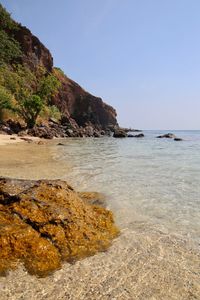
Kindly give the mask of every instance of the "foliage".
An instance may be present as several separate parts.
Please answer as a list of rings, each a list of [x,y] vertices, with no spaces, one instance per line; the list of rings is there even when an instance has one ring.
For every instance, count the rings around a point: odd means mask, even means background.
[[[60,83],[56,77],[54,75],[50,74],[46,76],[45,76],[40,80],[38,88],[38,95],[47,103],[49,103],[50,98],[56,93],[60,85]]]
[[[40,96],[34,94],[30,96],[21,101],[16,108],[16,112],[23,118],[29,128],[30,128],[34,127],[36,120],[43,107],[44,104]]]
[[[1,4],[0,5],[0,42],[1,40],[0,47],[0,64],[5,63],[13,62],[16,58],[20,57],[22,54],[20,47],[20,45],[17,40],[15,40],[12,33],[18,29],[18,24],[12,20],[9,13],[5,10]]]
[[[0,87],[8,94],[12,95],[14,99],[12,107],[8,105],[6,108],[15,111],[25,121],[28,127],[32,127],[34,126],[38,116],[44,107],[47,106],[50,101],[51,96],[55,94],[60,84],[58,80],[51,74],[47,75],[40,71],[40,76],[38,79],[36,76],[29,68],[21,65],[16,65],[12,67],[6,65],[0,66]],[[53,108],[49,108],[49,115],[53,117],[53,114],[59,116],[58,112],[55,107]]]
[[[8,63],[15,60],[15,59],[20,57],[21,56],[21,52],[19,44],[14,38],[10,37],[9,36],[4,30],[0,30],[0,42],[1,40],[0,47],[0,64],[5,63],[5,62]]]
[[[0,27],[3,29],[17,29],[18,26],[16,22],[13,21],[10,15],[2,5],[0,3]]]
[[[38,116],[42,110],[50,104],[51,97],[56,93],[60,85],[59,80],[51,73],[47,73],[46,69],[40,66],[33,73],[26,65],[14,64],[22,54],[20,45],[15,38],[15,34],[19,27],[18,23],[14,22],[9,14],[0,3],[0,112],[5,109],[14,111],[18,115],[26,122],[28,127],[32,127],[34,126]],[[59,112],[54,108],[49,108],[49,115],[57,115],[59,118]]]
[[[56,120],[60,120],[61,118],[61,113],[59,109],[54,105],[48,107],[49,111],[49,117],[51,118],[55,118]]]
[[[42,111],[41,112],[40,116],[45,119],[48,120],[49,118],[53,118],[59,121],[61,118],[61,113],[59,109],[54,105],[50,106],[44,106]]]
[[[0,120],[1,120],[3,112],[3,110],[7,109],[12,110],[12,96],[4,87],[0,86]]]
[[[12,100],[12,96],[4,87],[0,86],[0,110],[5,109],[11,109],[12,107],[12,103],[11,105]]]
[[[54,67],[54,70],[61,74],[61,75],[65,76],[65,75],[64,71],[60,68],[58,67]]]

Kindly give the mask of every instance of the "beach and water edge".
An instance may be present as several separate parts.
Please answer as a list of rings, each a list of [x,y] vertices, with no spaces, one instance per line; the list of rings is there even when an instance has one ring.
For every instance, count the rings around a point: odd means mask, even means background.
[[[102,139],[82,139],[84,153],[80,147],[80,139],[70,139],[62,140],[63,146],[58,146],[58,141],[54,140],[43,144],[22,142],[4,145],[0,147],[0,175],[6,177],[30,179],[64,179],[77,189],[82,190],[91,190],[91,187],[99,192],[105,193],[108,208],[113,211],[121,233],[113,242],[111,247],[105,252],[100,253],[72,264],[65,263],[62,268],[46,278],[40,278],[30,275],[22,266],[11,272],[5,277],[0,278],[1,293],[0,299],[128,299],[200,299],[200,255],[198,239],[198,229],[190,227],[195,234],[190,236],[186,234],[188,229],[186,225],[184,232],[171,230],[167,225],[167,221],[160,218],[160,222],[153,222],[150,213],[146,219],[136,207],[129,207],[126,198],[131,196],[123,191],[124,185],[119,182],[114,186],[109,182],[107,172],[111,176],[110,181],[116,180],[115,175],[110,173],[113,166],[113,159],[120,164],[118,155],[123,147],[124,141],[115,142],[112,138]],[[103,171],[100,168],[99,162],[94,158],[94,147],[99,150],[99,155]],[[134,149],[144,156],[143,152],[135,144]],[[135,165],[136,176],[141,179],[137,168],[140,167]],[[105,176],[106,186],[104,180],[99,184],[103,172]],[[136,189],[135,194],[136,202],[140,190]],[[117,193],[121,203],[115,204]],[[146,203],[141,204],[141,210],[145,210]],[[181,216],[177,216],[183,228]],[[105,143],[112,145],[105,149]],[[134,198],[134,194],[131,188],[132,198]],[[121,174],[123,182],[123,168]],[[112,152],[113,156],[108,159]],[[151,191],[150,196],[154,197]],[[133,142],[139,144],[143,142]],[[156,147],[161,147],[158,143]],[[129,162],[131,160],[129,152]],[[86,160],[90,160],[90,165]],[[146,187],[148,193],[150,189]],[[167,211],[167,206],[163,213]],[[194,220],[198,217],[194,215]]]

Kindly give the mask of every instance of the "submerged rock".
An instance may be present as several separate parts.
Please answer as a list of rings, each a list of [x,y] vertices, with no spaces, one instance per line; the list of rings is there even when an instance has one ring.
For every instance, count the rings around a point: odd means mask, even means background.
[[[118,230],[114,224],[112,213],[104,208],[96,205],[92,205],[89,200],[97,198],[97,194],[77,193],[66,182],[58,180],[43,180],[35,181],[0,178],[0,273],[5,273],[8,269],[16,267],[18,262],[23,262],[27,270],[32,274],[36,274],[40,276],[44,276],[61,267],[61,262],[65,260],[70,262],[94,254],[98,251],[103,251],[109,247],[112,239],[117,236]]]

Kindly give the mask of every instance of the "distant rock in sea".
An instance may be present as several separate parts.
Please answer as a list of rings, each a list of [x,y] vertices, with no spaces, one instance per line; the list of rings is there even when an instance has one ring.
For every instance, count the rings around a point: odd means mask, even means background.
[[[173,139],[177,137],[175,135],[171,133],[166,133],[168,134],[165,134],[157,136],[157,138],[168,138]]]
[[[136,135],[128,134],[127,137],[132,138],[142,138],[145,136],[143,135],[145,134],[141,133]]]
[[[184,139],[177,137],[175,137],[177,136],[172,133],[168,133],[166,134],[165,134],[157,136],[157,138],[163,138],[174,139],[174,141],[181,141]]]

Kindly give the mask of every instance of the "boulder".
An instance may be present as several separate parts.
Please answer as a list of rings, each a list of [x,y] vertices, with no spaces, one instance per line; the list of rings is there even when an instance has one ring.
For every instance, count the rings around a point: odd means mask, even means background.
[[[127,137],[127,133],[122,129],[118,128],[120,129],[115,129],[113,136],[115,138],[123,138]]]
[[[28,130],[28,134],[32,136],[35,136],[40,138],[51,139],[53,138],[53,136],[52,132],[50,128],[44,125],[45,126],[36,126],[33,128]]]
[[[106,209],[97,205],[91,204],[94,201],[99,199],[98,195],[93,193],[89,194],[79,194],[74,191],[72,187],[65,182],[60,180],[43,180],[35,181],[0,178],[0,273],[2,274],[11,268],[15,268],[18,262],[22,262],[28,271],[39,276],[46,276],[51,272],[61,267],[62,261],[66,261],[71,262],[94,254],[98,251],[104,251],[110,246],[112,239],[118,235],[118,230],[114,223],[112,213]]]

